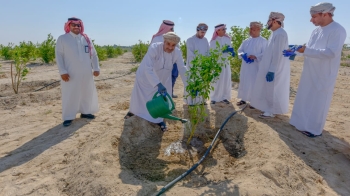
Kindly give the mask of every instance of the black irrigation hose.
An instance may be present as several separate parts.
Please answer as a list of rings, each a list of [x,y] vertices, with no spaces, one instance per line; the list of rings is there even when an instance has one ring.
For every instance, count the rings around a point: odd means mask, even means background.
[[[99,81],[111,79],[115,79],[121,77],[131,74],[133,72],[129,72],[125,74],[120,76],[109,78],[102,79],[96,80],[94,81]],[[59,81],[56,81],[46,85],[43,87],[36,90],[33,91],[35,92],[39,91],[49,86],[61,81],[62,80],[57,80]]]
[[[56,81],[46,85],[43,87],[34,91],[35,92],[39,91],[45,88],[58,82],[60,82],[60,80],[59,80],[57,81]]]
[[[185,177],[198,167],[204,160],[206,157],[210,152],[215,142],[223,128],[231,117],[235,115],[238,112],[240,112],[244,110],[247,106],[247,103],[243,108],[230,114],[223,123],[218,131],[215,136],[212,142],[201,159],[188,170],[175,179],[171,182],[166,185],[159,191],[154,195],[159,196],[164,193],[179,181]]]

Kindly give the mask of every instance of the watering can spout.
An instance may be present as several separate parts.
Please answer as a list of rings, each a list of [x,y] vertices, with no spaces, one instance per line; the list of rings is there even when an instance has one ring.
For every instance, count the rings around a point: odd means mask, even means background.
[[[188,121],[186,119],[182,119],[168,114],[161,117],[164,118],[168,119],[182,121],[180,122],[185,123]]]

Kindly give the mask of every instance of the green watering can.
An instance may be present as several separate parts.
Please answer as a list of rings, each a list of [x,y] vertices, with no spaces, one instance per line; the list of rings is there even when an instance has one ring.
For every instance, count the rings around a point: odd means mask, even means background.
[[[175,105],[172,99],[168,93],[166,93],[166,96],[162,96],[162,95],[157,96],[158,92],[156,92],[153,97],[152,100],[148,101],[146,104],[147,109],[152,117],[155,118],[165,118],[173,120],[178,120],[182,122],[182,123],[186,123],[188,121],[185,119],[181,119],[177,117],[175,117],[171,115],[173,110],[175,109]]]

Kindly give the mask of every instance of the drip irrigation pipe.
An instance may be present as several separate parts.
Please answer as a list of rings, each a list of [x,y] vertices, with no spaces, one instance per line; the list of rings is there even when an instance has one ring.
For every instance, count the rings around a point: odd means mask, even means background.
[[[60,80],[59,80],[57,81],[56,81],[46,85],[45,86],[34,91],[35,92],[39,91],[47,87],[56,83],[60,82]]]
[[[129,72],[125,74],[120,76],[109,78],[99,79],[94,81],[101,81],[106,80],[119,78],[130,74],[133,72]],[[40,88],[36,90],[33,91],[35,92],[39,91],[49,86],[61,81],[62,80],[58,80],[56,81],[46,85],[45,86]]]
[[[232,113],[228,116],[219,129],[216,134],[212,142],[204,154],[199,161],[195,164],[188,170],[175,179],[171,182],[166,185],[159,191],[155,194],[155,196],[159,196],[164,193],[179,181],[181,180],[189,174],[194,170],[203,162],[206,157],[210,152],[221,131],[223,130],[223,128],[231,117],[235,115],[237,112],[241,112],[242,111],[246,108],[248,104],[246,104],[243,108]]]

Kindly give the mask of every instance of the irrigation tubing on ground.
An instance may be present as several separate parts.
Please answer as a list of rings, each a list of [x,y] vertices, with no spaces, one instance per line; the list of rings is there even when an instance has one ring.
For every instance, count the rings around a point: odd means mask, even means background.
[[[46,85],[45,86],[34,91],[35,92],[39,91],[45,88],[58,82],[60,82],[60,80],[59,80],[57,81],[56,81]]]
[[[204,160],[206,157],[210,152],[215,142],[223,128],[231,117],[235,115],[238,112],[240,112],[244,110],[247,106],[247,103],[243,108],[234,112],[229,115],[223,123],[220,128],[217,132],[212,142],[200,160],[195,164],[188,170],[175,179],[171,182],[166,185],[159,191],[154,195],[159,196],[164,193],[179,181],[185,177],[198,167]]]
[[[120,76],[109,78],[99,79],[94,81],[99,81],[113,79],[119,78],[130,74],[133,72],[129,72],[125,74]],[[49,86],[61,81],[62,80],[58,80],[58,81],[53,82],[44,86],[44,87],[39,88],[39,89],[33,91],[35,92],[39,91]]]

